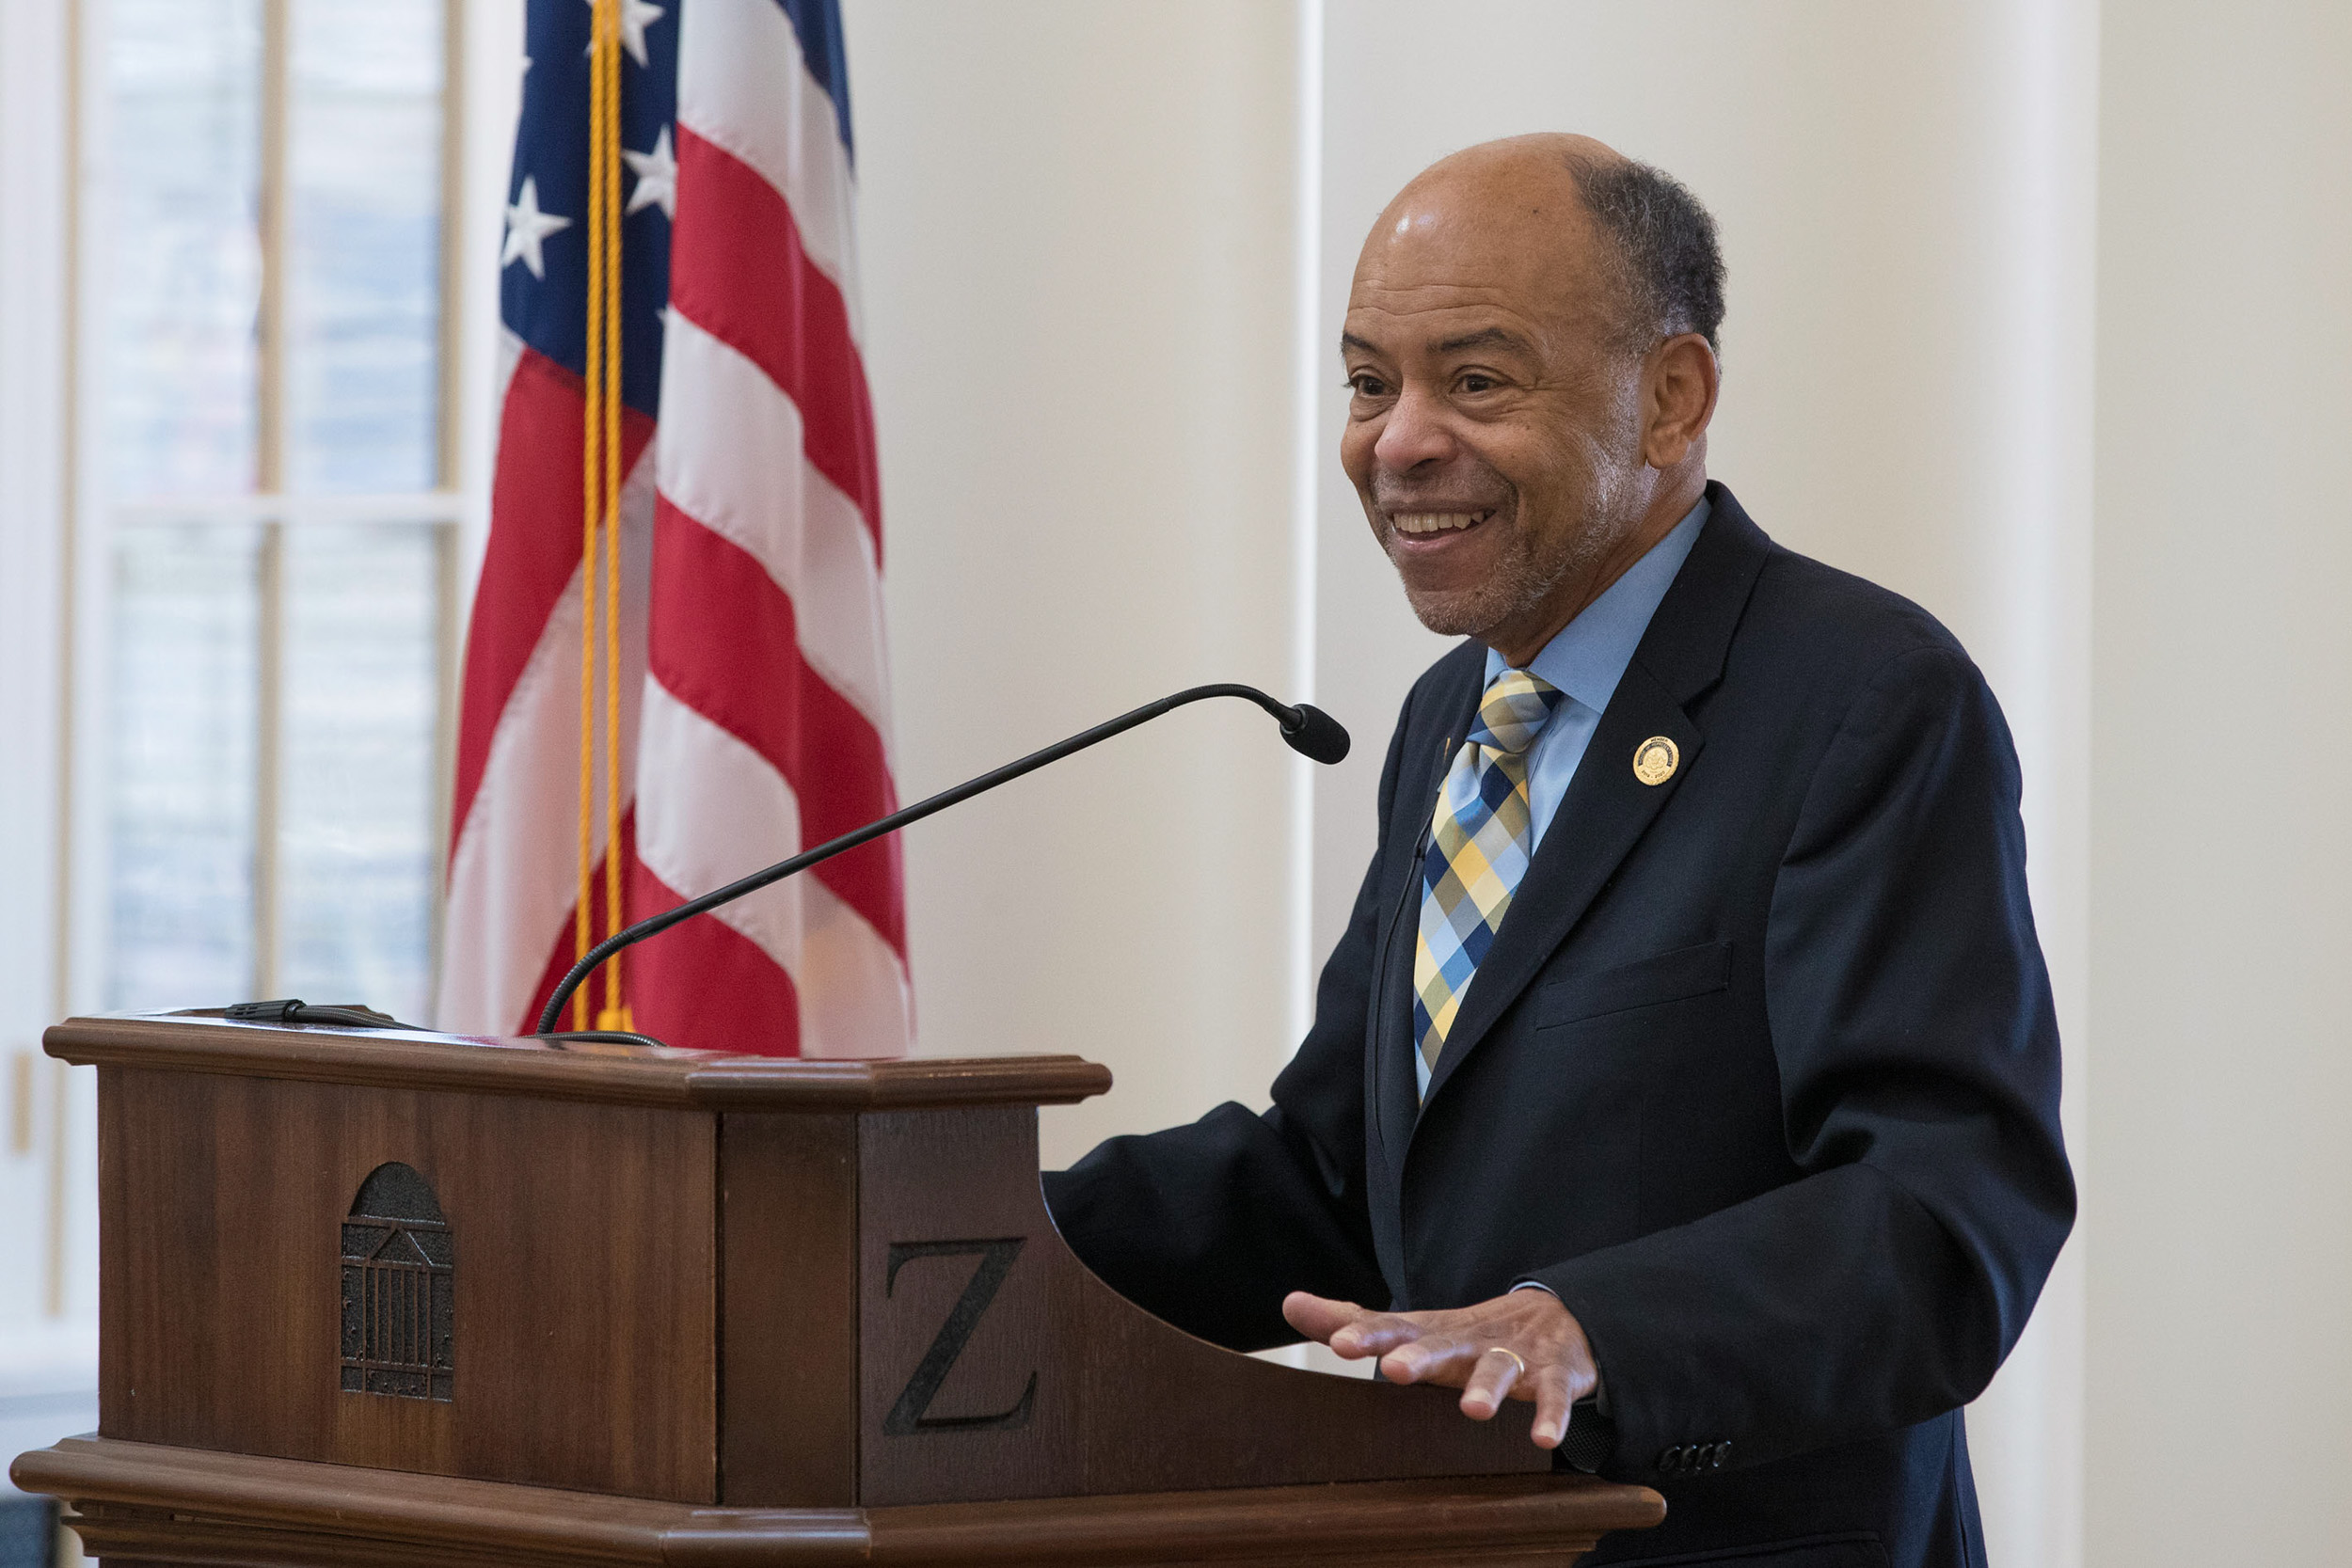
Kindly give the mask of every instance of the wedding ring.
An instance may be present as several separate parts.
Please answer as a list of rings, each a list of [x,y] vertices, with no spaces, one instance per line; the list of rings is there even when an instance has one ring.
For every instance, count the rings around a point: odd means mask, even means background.
[[[1504,1346],[1497,1345],[1488,1348],[1487,1354],[1500,1354],[1511,1358],[1517,1369],[1515,1382],[1525,1378],[1528,1370],[1527,1365],[1518,1354]]]

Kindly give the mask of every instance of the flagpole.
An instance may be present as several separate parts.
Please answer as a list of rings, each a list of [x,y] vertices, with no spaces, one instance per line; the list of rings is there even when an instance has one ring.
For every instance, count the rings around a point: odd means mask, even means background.
[[[601,327],[605,337],[601,452],[604,476],[600,498],[605,539],[602,631],[605,673],[603,746],[605,852],[604,934],[608,939],[623,928],[622,847],[620,831],[620,695],[619,625],[622,355],[621,319],[623,213],[620,192],[621,46],[619,0],[599,0],[598,56],[604,70],[598,98],[605,132],[591,175],[602,184],[604,290]],[[599,1029],[629,1030],[633,1022],[623,1000],[621,965],[612,963],[604,970],[604,1004],[596,1018]]]

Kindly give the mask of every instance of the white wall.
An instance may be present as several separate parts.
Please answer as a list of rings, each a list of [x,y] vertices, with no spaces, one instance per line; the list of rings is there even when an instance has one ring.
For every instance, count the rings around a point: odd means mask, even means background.
[[[56,921],[65,817],[60,764],[70,575],[66,498],[71,485],[67,295],[73,253],[65,240],[71,195],[66,156],[71,104],[68,21],[57,7],[0,3],[0,1465],[19,1450],[96,1424],[94,1117],[88,1079],[38,1054],[40,1034],[61,1004],[63,939]]]
[[[51,1063],[19,1064],[17,1053],[33,1052],[58,999],[56,937],[51,918],[57,882],[61,770],[58,766],[67,562],[64,499],[69,481],[66,282],[72,253],[64,239],[68,188],[61,152],[71,99],[62,76],[68,43],[63,19],[54,8],[11,6],[0,10],[0,213],[8,225],[5,267],[0,269],[0,1210],[45,1209],[45,1172],[35,1149],[16,1148],[20,1125],[45,1119],[17,1097],[27,1092],[44,1110]],[[39,1315],[54,1285],[39,1266],[0,1275],[0,1323]]]
[[[65,158],[73,96],[67,76],[71,27],[58,8],[11,5],[0,9],[0,1207],[10,1266],[0,1268],[0,1382],[15,1350],[47,1365],[50,1352],[32,1348],[39,1329],[94,1311],[95,1255],[87,1225],[94,1157],[87,1082],[74,1082],[61,1066],[38,1056],[39,1037],[64,998],[63,937],[56,923],[66,818],[61,753],[69,739],[62,701],[72,622],[67,602],[75,578],[67,532],[67,497],[72,484],[69,287],[75,254],[66,239],[71,193]]]
[[[2352,1560],[2351,1409],[2352,1042],[2343,983],[2352,947],[2352,533],[2344,526],[2341,459],[2352,423],[2352,11],[2336,0],[2269,0],[2221,7],[2151,0],[2106,8],[2103,44],[2092,1009],[2100,1061],[2092,1115],[2089,1519],[2092,1564],[2335,1564]]]
[[[854,84],[866,354],[880,432],[901,796],[912,800],[1184,685],[1237,679],[1279,691],[1290,686],[1293,199],[1295,68],[1293,9],[1255,0],[954,7],[902,0],[851,0],[843,7]],[[1228,1097],[1257,1097],[1289,1051],[1289,754],[1263,715],[1223,702],[1187,710],[913,830],[906,835],[918,1049],[930,1054],[1076,1052],[1112,1065],[1119,1084],[1108,1098],[1045,1117],[1046,1159],[1064,1164],[1110,1132],[1188,1119]]]

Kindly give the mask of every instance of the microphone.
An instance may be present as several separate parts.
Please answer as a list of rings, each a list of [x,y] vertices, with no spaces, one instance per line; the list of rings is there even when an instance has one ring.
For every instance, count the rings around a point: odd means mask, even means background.
[[[1294,750],[1320,764],[1336,765],[1347,756],[1351,743],[1349,734],[1337,721],[1321,709],[1303,704],[1289,711],[1295,716],[1284,721],[1280,729],[1283,738]]]
[[[1192,703],[1211,698],[1234,697],[1253,702],[1278,720],[1280,736],[1294,750],[1318,763],[1333,766],[1346,757],[1351,743],[1347,731],[1326,712],[1308,705],[1288,705],[1249,686],[1228,683],[1191,688],[1137,708],[711,892],[631,925],[595,946],[563,977],[539,1018],[539,1035],[555,1035],[564,1006],[582,983],[611,956],[698,914],[724,905],[839,854]],[[611,1031],[561,1032],[567,1037],[598,1036],[645,1041],[647,1037]]]

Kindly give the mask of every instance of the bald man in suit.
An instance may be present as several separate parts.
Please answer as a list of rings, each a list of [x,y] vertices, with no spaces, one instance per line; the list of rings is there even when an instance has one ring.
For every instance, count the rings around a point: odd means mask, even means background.
[[[1108,1143],[1047,1185],[1057,1221],[1081,1258],[1123,1292],[1193,1332],[1243,1350],[1312,1338],[1395,1380],[1455,1386],[1470,1419],[1532,1401],[1532,1436],[1562,1464],[1659,1487],[1670,1507],[1659,1530],[1610,1539],[1590,1561],[1735,1561],[1781,1568],[1984,1562],[1961,1413],[2014,1344],[2072,1223],[2075,1196],[2058,1127],[2059,1046],[2026,887],[2017,762],[1995,701],[1957,641],[1919,607],[1775,546],[1706,471],[1706,433],[1717,404],[1724,273],[1711,218],[1678,182],[1584,138],[1536,135],[1470,149],[1424,171],[1379,216],[1359,260],[1341,347],[1353,393],[1341,459],[1420,619],[1464,641],[1413,687],[1391,739],[1379,788],[1380,838],[1344,936],[1322,974],[1314,1026],[1261,1116],[1228,1104],[1192,1126]]]

